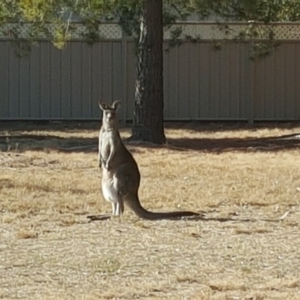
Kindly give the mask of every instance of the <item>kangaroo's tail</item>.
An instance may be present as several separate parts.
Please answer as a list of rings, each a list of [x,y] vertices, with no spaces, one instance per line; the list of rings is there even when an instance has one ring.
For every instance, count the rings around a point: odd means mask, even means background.
[[[199,216],[199,214],[195,212],[186,211],[182,211],[162,212],[152,212],[147,210],[143,207],[142,206],[137,195],[136,197],[135,195],[134,199],[130,199],[130,200],[125,202],[135,213],[137,216],[143,219],[151,220],[172,219],[179,219],[182,217],[186,217]]]

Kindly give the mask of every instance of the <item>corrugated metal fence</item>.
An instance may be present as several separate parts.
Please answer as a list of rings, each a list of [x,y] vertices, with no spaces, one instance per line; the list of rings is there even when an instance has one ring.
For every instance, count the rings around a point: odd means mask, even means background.
[[[249,58],[250,42],[240,42],[229,40],[222,44],[220,50],[215,49],[215,42],[209,39],[202,39],[197,42],[183,41],[180,47],[169,48],[166,41],[164,55],[165,120],[295,120],[300,119],[300,85],[298,81],[300,77],[300,40],[295,38],[283,41],[276,50],[265,58],[252,62]],[[70,41],[64,50],[58,50],[48,41],[40,41],[27,56],[19,58],[15,53],[15,48],[8,39],[0,39],[0,120],[63,120],[98,119],[100,115],[97,103],[99,99],[109,101],[120,98],[123,103],[121,115],[123,120],[132,120],[134,101],[135,67],[134,43],[131,38],[122,37],[117,39],[106,39],[91,46],[80,40]]]

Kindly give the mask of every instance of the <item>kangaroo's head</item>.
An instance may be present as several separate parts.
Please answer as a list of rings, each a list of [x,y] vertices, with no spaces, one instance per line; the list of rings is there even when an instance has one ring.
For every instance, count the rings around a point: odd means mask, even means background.
[[[117,125],[118,120],[117,117],[117,111],[119,107],[120,103],[120,100],[119,100],[112,102],[111,106],[110,106],[105,103],[99,103],[99,106],[102,111],[103,111],[103,115],[102,122],[104,126],[110,127],[116,125]]]

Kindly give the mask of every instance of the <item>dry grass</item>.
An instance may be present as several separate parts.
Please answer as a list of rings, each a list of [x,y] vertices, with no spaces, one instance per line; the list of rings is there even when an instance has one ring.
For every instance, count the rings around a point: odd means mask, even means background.
[[[170,144],[164,147],[155,147],[151,145],[128,145],[139,164],[142,177],[140,196],[143,205],[148,209],[161,211],[165,210],[186,209],[202,212],[205,219],[196,221],[160,221],[154,222],[139,220],[127,209],[122,220],[116,220],[88,223],[87,215],[110,212],[110,205],[103,200],[100,188],[101,175],[97,167],[97,124],[76,126],[72,125],[28,126],[22,128],[20,124],[2,124],[0,143],[0,250],[0,298],[7,299],[247,299],[300,299],[300,250],[299,218],[300,186],[299,139],[278,139],[273,137],[300,133],[300,126],[283,125],[272,128],[259,127],[212,125],[206,126],[181,124],[182,130],[168,125],[167,134]],[[122,130],[122,136],[128,136],[128,130]],[[77,147],[87,145],[83,151]]]

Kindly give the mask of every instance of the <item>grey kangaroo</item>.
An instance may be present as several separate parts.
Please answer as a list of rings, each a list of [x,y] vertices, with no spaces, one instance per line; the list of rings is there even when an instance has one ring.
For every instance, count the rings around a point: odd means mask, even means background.
[[[103,113],[102,125],[99,134],[99,150],[98,157],[99,167],[102,168],[102,189],[103,195],[106,201],[111,202],[112,206],[112,215],[120,217],[124,211],[124,203],[135,212],[136,215],[141,218],[150,220],[167,219],[173,219],[190,216],[195,216],[200,215],[194,212],[184,211],[162,212],[151,212],[142,207],[138,195],[138,191],[140,183],[140,173],[136,162],[132,155],[125,146],[121,138],[118,128],[118,124],[117,111],[120,101],[114,101],[111,106],[104,103],[99,103],[99,106]]]

